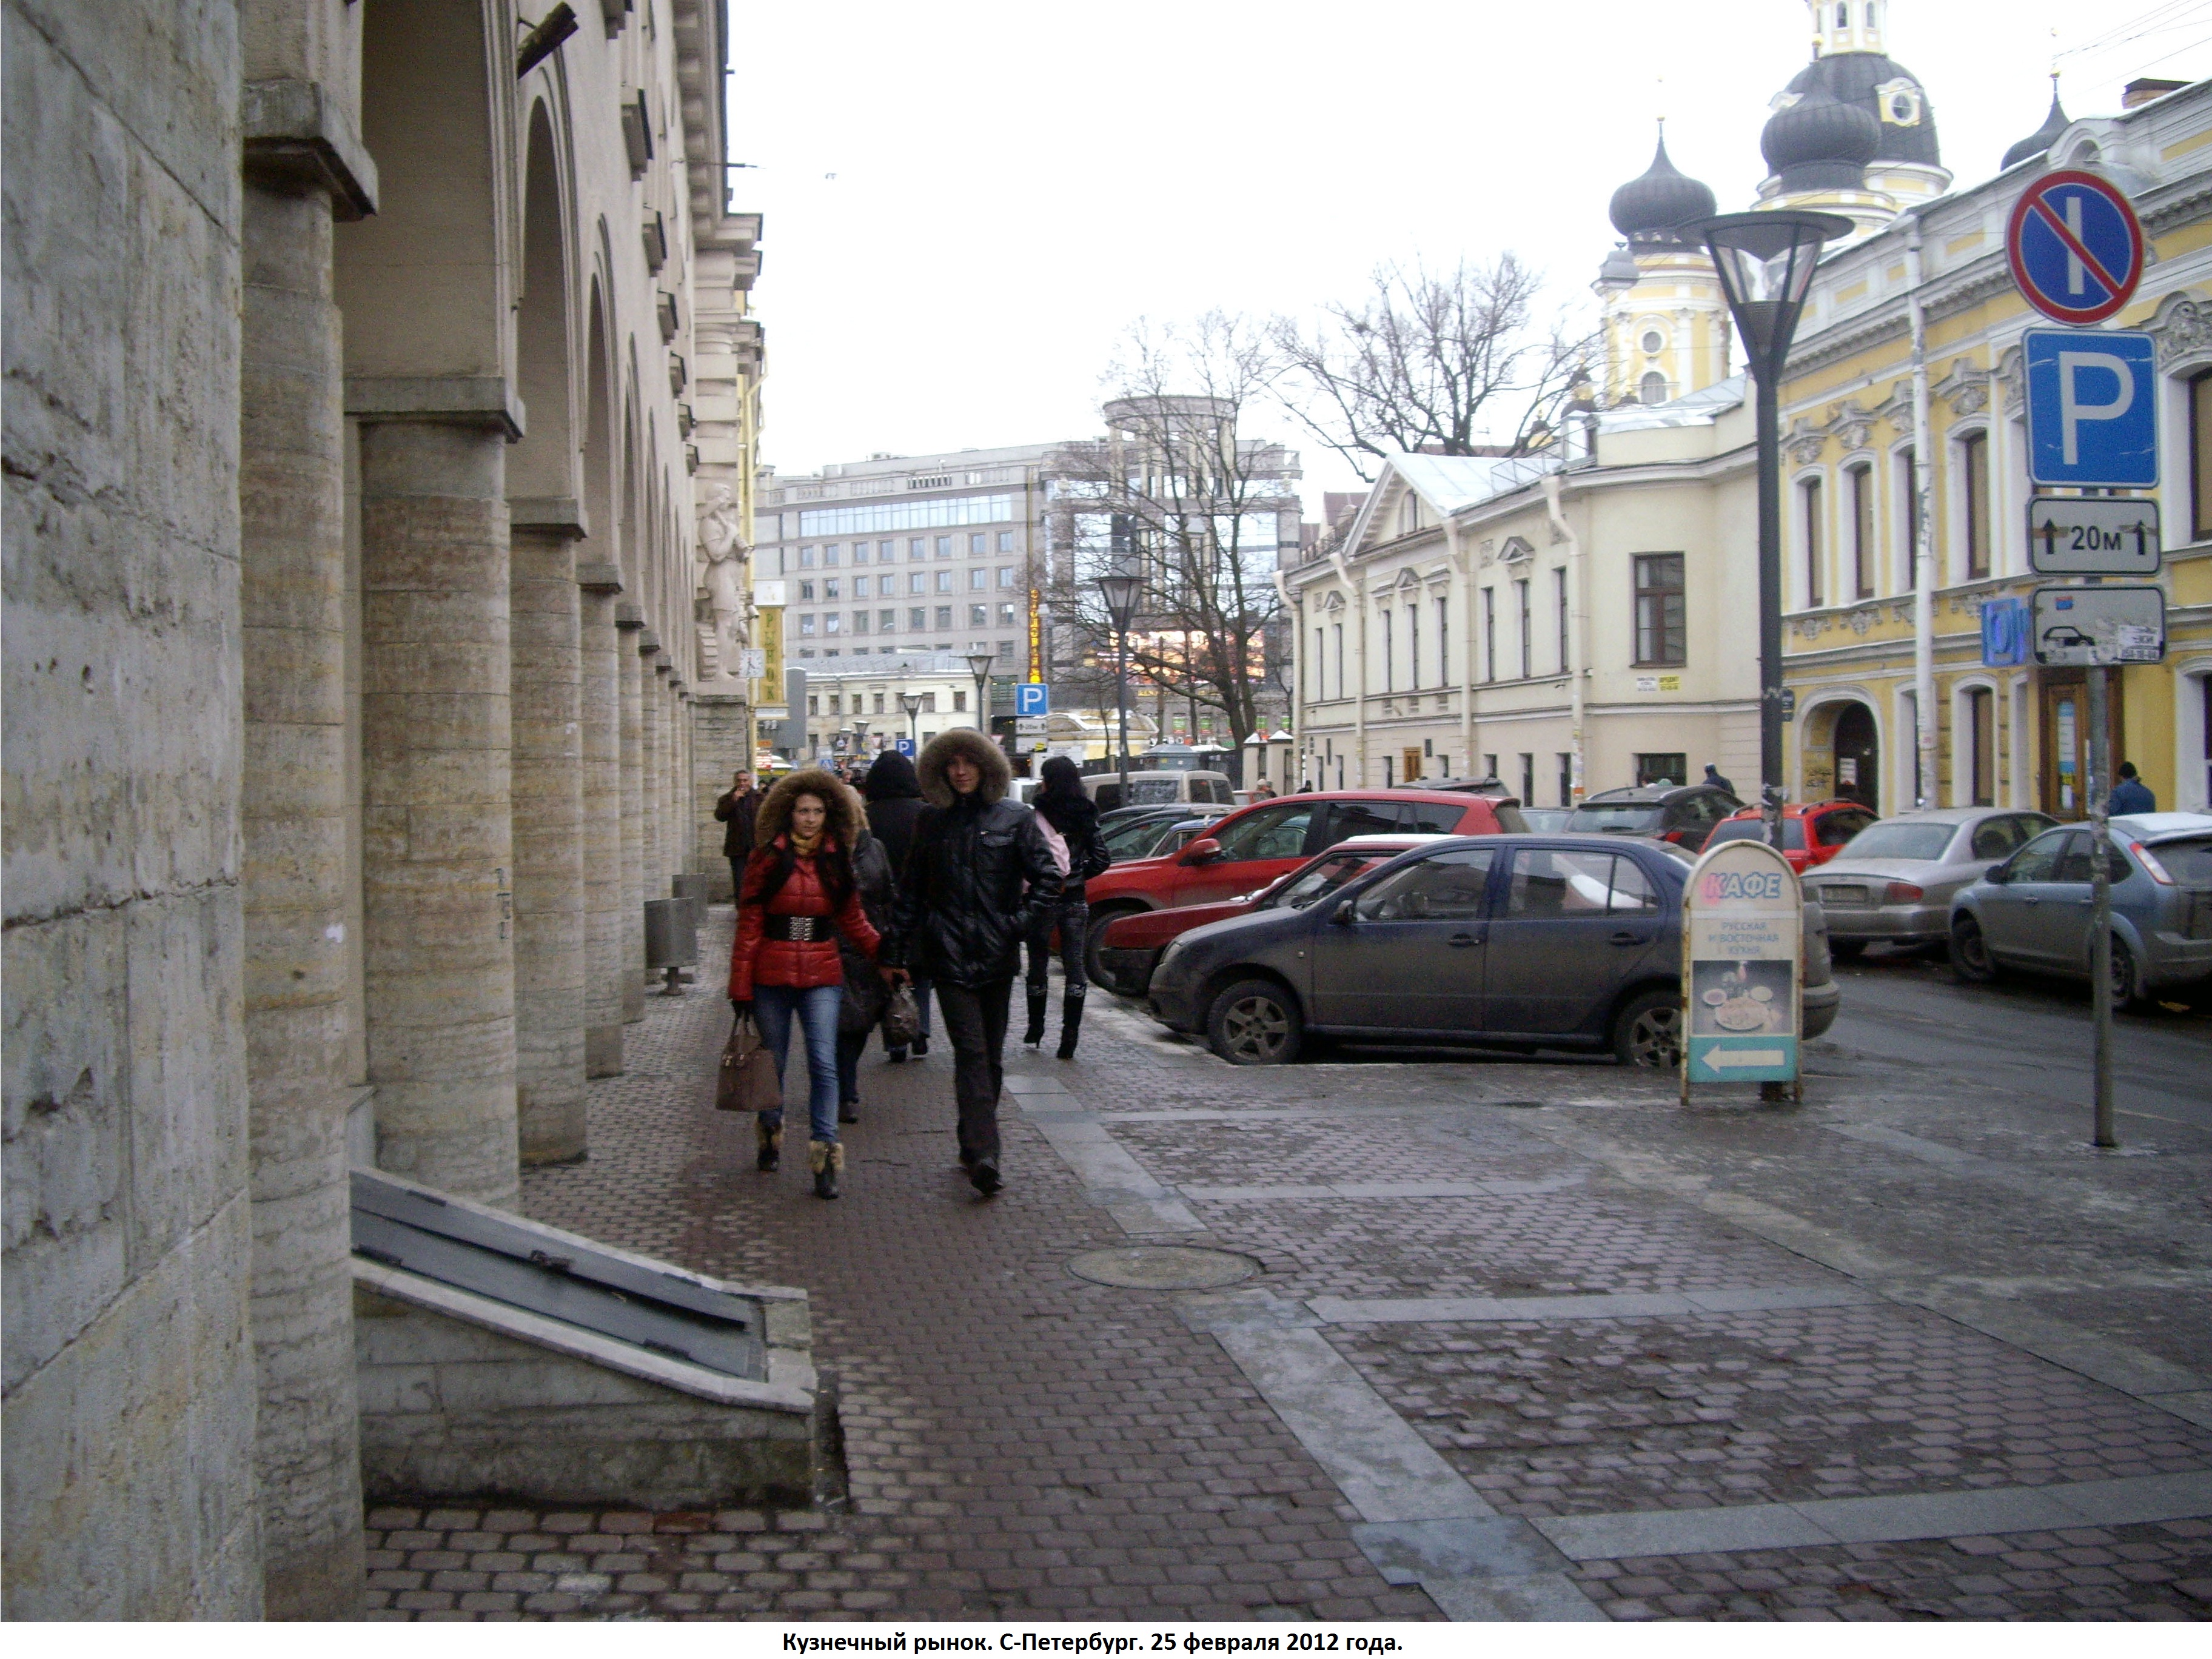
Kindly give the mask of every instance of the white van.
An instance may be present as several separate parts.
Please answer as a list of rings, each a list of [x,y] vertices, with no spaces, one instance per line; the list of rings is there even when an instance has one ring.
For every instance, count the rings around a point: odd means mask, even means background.
[[[1122,799],[1120,773],[1108,772],[1087,775],[1083,779],[1087,793],[1102,812],[1123,805],[1191,804],[1232,806],[1237,804],[1233,784],[1227,775],[1216,771],[1178,770],[1132,771],[1128,775],[1128,796]]]

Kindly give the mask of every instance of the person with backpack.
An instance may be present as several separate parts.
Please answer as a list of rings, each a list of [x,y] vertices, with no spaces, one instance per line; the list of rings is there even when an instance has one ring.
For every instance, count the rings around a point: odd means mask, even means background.
[[[1065,881],[1058,902],[1038,910],[1027,938],[1027,1025],[1023,1042],[1035,1047],[1043,1040],[1048,1003],[1048,971],[1053,930],[1058,929],[1064,983],[1060,1041],[1056,1057],[1071,1060],[1076,1050],[1087,990],[1085,957],[1089,913],[1085,883],[1111,866],[1098,831],[1097,812],[1073,761],[1055,755],[1042,764],[1040,787],[1030,800],[1045,841]]]
[[[896,888],[891,928],[880,958],[899,976],[926,975],[933,981],[945,1029],[954,1048],[958,1157],[978,1194],[988,1199],[1003,1187],[997,1108],[1003,1085],[1002,1055],[1013,978],[1020,967],[1021,947],[1038,913],[1055,907],[1063,879],[1032,811],[1006,799],[1012,771],[1003,750],[981,731],[956,727],[933,738],[918,760],[917,780],[927,805],[919,816]]]
[[[867,822],[872,836],[881,843],[895,884],[903,873],[915,829],[924,804],[913,760],[896,750],[888,750],[877,756],[867,774],[864,789]],[[909,985],[921,1021],[910,1048],[917,1060],[928,1054],[932,986],[926,971],[915,971]],[[885,1054],[888,1063],[903,1063],[908,1058],[908,1048],[892,1044],[886,1030]]]

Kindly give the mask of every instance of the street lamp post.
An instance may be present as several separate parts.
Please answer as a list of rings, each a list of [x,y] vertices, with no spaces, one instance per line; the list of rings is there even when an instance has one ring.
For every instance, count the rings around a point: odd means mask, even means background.
[[[1782,521],[1779,441],[1778,384],[1824,243],[1850,233],[1853,222],[1834,215],[1774,210],[1722,216],[1680,228],[1703,239],[1715,264],[1755,387],[1758,480],[1760,720],[1762,802],[1770,845],[1781,848],[1784,792],[1782,607]]]
[[[989,732],[988,678],[995,659],[990,652],[980,652],[969,654],[966,659],[976,686],[976,726],[988,738]]]
[[[1139,596],[1140,578],[1127,574],[1108,574],[1097,578],[1097,584],[1118,641],[1116,683],[1118,728],[1117,760],[1120,781],[1119,805],[1128,805],[1127,738],[1127,638]]]
[[[922,705],[922,696],[915,692],[902,692],[897,695],[900,706],[909,720],[909,745],[918,750],[918,715]]]

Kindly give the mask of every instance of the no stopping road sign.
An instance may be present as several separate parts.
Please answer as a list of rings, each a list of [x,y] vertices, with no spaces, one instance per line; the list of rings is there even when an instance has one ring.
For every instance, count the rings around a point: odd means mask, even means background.
[[[2063,169],[2045,175],[2027,185],[2013,210],[2008,228],[2007,253],[2015,283],[2027,301],[2051,319],[2082,327],[2104,320],[2119,311],[2135,294],[2145,265],[2145,240],[2140,223],[2124,191],[2095,173]]]

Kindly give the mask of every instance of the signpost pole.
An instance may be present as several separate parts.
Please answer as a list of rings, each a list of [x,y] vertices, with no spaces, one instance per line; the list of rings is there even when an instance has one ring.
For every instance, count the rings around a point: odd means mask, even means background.
[[[2087,715],[2090,737],[2087,785],[2091,831],[2091,953],[2094,1035],[2094,1144],[2100,1148],[2117,1148],[2112,1086],[2112,1006],[2108,791],[2112,766],[2108,735],[2109,668],[2099,665],[2087,669]]]

